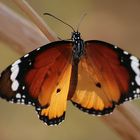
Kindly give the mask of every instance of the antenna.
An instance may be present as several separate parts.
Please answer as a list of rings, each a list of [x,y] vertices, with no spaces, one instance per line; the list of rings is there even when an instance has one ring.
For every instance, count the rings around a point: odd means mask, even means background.
[[[75,32],[74,28],[70,25],[62,20],[53,15],[49,13],[44,13],[44,15],[47,15],[52,17],[63,23],[68,26],[74,31],[72,32]]]
[[[81,16],[79,21],[77,25],[77,32],[78,32],[80,25],[83,20],[87,14],[88,13],[83,13],[82,16]]]

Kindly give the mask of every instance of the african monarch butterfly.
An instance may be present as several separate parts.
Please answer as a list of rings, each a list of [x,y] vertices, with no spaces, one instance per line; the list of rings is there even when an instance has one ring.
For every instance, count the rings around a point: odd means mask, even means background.
[[[59,124],[64,119],[65,115],[67,100],[70,100],[77,107],[81,110],[90,114],[98,115],[103,115],[111,113],[115,107],[115,106],[132,99],[140,97],[140,60],[134,56],[116,46],[102,41],[96,40],[83,41],[79,32],[74,30],[70,41],[58,41],[50,43],[39,48],[25,55],[8,67],[2,73],[0,77],[0,96],[8,101],[16,103],[26,104],[35,106],[35,108],[39,115],[40,119],[49,125]]]

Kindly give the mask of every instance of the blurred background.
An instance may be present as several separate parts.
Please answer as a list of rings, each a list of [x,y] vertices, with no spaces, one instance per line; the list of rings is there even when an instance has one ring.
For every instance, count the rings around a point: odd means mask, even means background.
[[[57,33],[60,38],[65,39],[69,39],[71,36],[71,31],[68,27],[61,23],[50,17],[43,16],[43,12],[48,12],[53,14],[65,21],[71,25],[75,28],[80,18],[83,13],[87,13],[87,15],[81,23],[79,30],[81,33],[84,40],[94,39],[97,40],[101,40],[117,45],[125,50],[126,50],[139,57],[140,57],[140,0],[107,0],[103,1],[99,0],[39,0],[26,0],[37,12],[45,21],[51,28],[51,29]],[[117,134],[110,128],[101,121],[98,117],[94,117],[84,113],[80,111],[76,108],[69,102],[65,120],[60,126],[49,127],[43,124],[38,118],[35,112],[33,107],[29,107],[21,105],[11,104],[3,100],[0,100],[0,140],[16,140],[18,139],[23,140],[27,139],[40,140],[53,140],[57,139],[64,140],[86,140],[84,139],[93,140],[99,139],[110,140],[121,140],[120,136]],[[10,48],[10,44],[8,44],[0,39],[0,72],[15,60],[22,56]],[[13,10],[26,18],[30,20],[14,3],[12,0],[0,0],[0,2],[4,3]],[[132,101],[136,104],[139,105],[138,101]]]

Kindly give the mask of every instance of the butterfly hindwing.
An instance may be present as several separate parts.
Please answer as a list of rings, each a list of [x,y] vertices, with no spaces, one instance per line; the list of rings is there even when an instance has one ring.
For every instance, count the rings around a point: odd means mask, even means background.
[[[79,108],[82,110],[91,114],[100,115],[108,114],[108,113],[112,112],[115,106],[126,101],[131,100],[140,96],[140,69],[139,67],[140,63],[139,59],[125,51],[124,51],[116,46],[110,44],[105,42],[94,40],[96,41],[87,41],[85,44],[85,49],[86,51],[84,56],[79,65],[79,74],[77,90],[76,91],[72,98],[72,102]],[[82,79],[84,79],[84,83],[88,83],[87,84],[83,84]]]
[[[101,83],[97,82],[95,72],[94,73],[90,71],[90,67],[87,64],[86,59],[83,58],[79,64],[78,75],[78,82],[76,90],[72,98],[71,99],[72,103],[81,110],[90,114],[101,115],[105,114],[109,114],[114,108],[114,104],[111,103],[113,102],[108,101],[108,99],[101,89],[100,86]]]
[[[71,66],[70,64],[64,72],[59,82],[55,87],[53,90],[53,93],[52,93],[50,105],[46,108],[42,108],[40,111],[40,108],[37,107],[36,109],[39,114],[41,120],[42,120],[48,124],[49,125],[59,124],[60,122],[64,120],[66,108],[66,104],[68,93],[70,82],[71,70]]]
[[[66,108],[66,104],[69,87],[70,78],[71,72],[71,43],[68,41],[60,41],[52,43],[51,43],[35,50],[24,56],[15,62],[11,65],[4,71],[2,73],[0,79],[0,96],[5,99],[12,102],[17,103],[33,105],[35,106],[38,113],[39,113],[40,119],[49,124],[57,124],[61,122],[64,117],[65,112]],[[65,82],[66,86],[63,86]]]

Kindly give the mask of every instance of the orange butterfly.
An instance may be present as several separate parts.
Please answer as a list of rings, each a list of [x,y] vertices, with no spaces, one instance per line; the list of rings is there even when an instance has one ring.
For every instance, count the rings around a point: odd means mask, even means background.
[[[140,60],[134,56],[123,50],[111,44],[101,41],[96,40],[86,41],[82,41],[79,31],[75,31],[72,33],[72,37],[70,41],[59,41],[53,42],[35,50],[27,54],[9,66],[6,70],[2,72],[0,79],[0,96],[8,101],[16,103],[31,105],[35,106],[37,112],[38,112],[40,119],[49,125],[59,124],[64,119],[68,99],[77,107],[81,110],[90,114],[98,115],[103,115],[108,114],[113,111],[115,106],[126,101],[131,100],[140,96]]]

